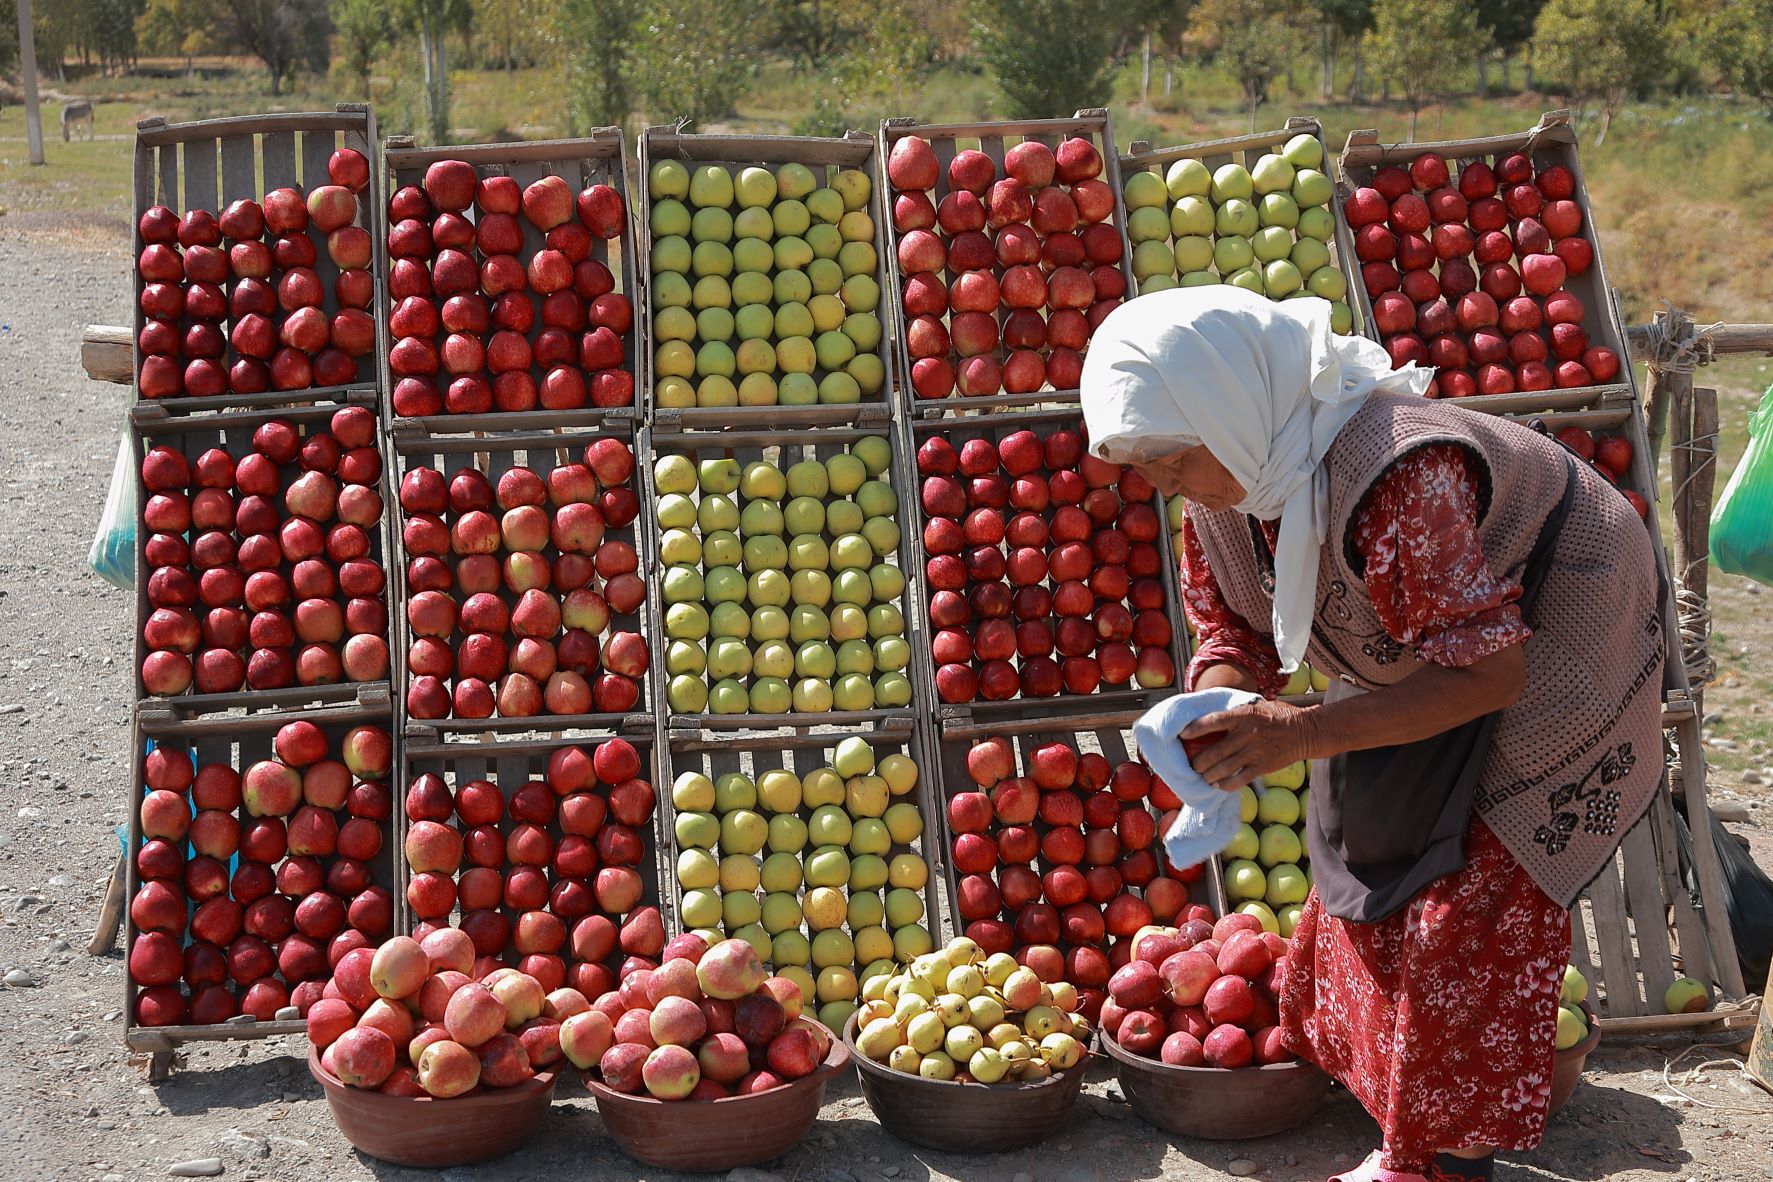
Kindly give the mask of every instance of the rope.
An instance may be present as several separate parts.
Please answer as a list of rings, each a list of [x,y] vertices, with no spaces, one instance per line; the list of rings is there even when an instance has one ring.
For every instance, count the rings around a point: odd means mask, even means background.
[[[1697,1043],[1687,1047],[1671,1058],[1666,1059],[1662,1074],[1663,1083],[1674,1094],[1699,1107],[1718,1112],[1764,1115],[1768,1109],[1763,1105],[1744,1105],[1713,1102],[1701,1099],[1683,1090],[1671,1077],[1672,1068],[1695,1051],[1716,1049],[1731,1044],[1713,1043]],[[1751,1081],[1751,1092],[1755,1091],[1752,1085],[1754,1077],[1750,1075],[1744,1062],[1738,1058],[1713,1058],[1697,1064],[1681,1074],[1680,1083],[1690,1086],[1696,1083],[1706,1070],[1715,1068],[1732,1069]]]
[[[1713,335],[1726,324],[1722,320],[1702,327],[1693,323],[1689,315],[1664,300],[1665,314],[1654,318],[1645,328],[1647,365],[1651,372],[1657,374],[1676,373],[1691,374],[1714,360],[1712,345]]]
[[[1712,621],[1712,614],[1706,598],[1684,586],[1676,589],[1677,616],[1684,664],[1689,685],[1702,686],[1710,682],[1717,672],[1717,664],[1707,647]]]

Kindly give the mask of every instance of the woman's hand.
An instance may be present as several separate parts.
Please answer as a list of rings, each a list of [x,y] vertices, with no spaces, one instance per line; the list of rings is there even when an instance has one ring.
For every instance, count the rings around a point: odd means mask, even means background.
[[[1204,715],[1184,728],[1180,737],[1187,741],[1217,735],[1215,741],[1190,759],[1195,770],[1207,781],[1222,791],[1234,791],[1262,776],[1311,757],[1314,736],[1313,709],[1296,707],[1281,702],[1262,701]]]

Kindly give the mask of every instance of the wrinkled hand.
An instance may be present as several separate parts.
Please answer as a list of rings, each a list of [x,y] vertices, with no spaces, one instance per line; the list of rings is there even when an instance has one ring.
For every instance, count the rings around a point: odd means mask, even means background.
[[[1311,757],[1313,739],[1311,710],[1278,702],[1262,701],[1204,715],[1184,728],[1179,738],[1189,740],[1225,732],[1191,760],[1192,764],[1201,777],[1222,791],[1235,791],[1257,778]]]

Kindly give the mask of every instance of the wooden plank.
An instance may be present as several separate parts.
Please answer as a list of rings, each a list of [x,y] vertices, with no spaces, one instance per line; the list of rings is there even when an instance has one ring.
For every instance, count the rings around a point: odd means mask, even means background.
[[[1664,878],[1664,892],[1671,902],[1675,943],[1685,973],[1702,980],[1715,980],[1715,966],[1703,921],[1694,907],[1681,867],[1680,852],[1675,830],[1672,798],[1665,787],[1653,803],[1649,814],[1658,862]]]
[[[263,183],[267,192],[278,188],[300,185],[295,152],[295,138],[293,132],[281,131],[269,133],[263,136],[260,143],[263,163]]]
[[[1653,1006],[1663,998],[1675,978],[1669,938],[1670,915],[1662,887],[1651,830],[1653,824],[1646,818],[1638,822],[1626,835],[1620,850],[1637,948],[1639,970],[1644,980],[1647,1001]]]
[[[362,116],[329,111],[262,114],[167,124],[163,123],[147,128],[138,126],[138,138],[144,143],[154,146],[183,142],[195,138],[219,138],[238,135],[287,135],[310,130],[336,130],[354,124],[362,126]]]
[[[176,147],[169,147],[159,151],[157,155],[158,181],[157,201],[180,213],[184,210],[180,195],[178,153]]]
[[[224,204],[243,199],[259,200],[263,192],[258,182],[253,139],[249,136],[228,136],[220,140],[222,196]]]
[[[1693,836],[1695,872],[1704,904],[1704,920],[1714,967],[1723,990],[1732,997],[1740,997],[1747,993],[1727,912],[1723,904],[1724,893],[1721,867],[1715,843],[1711,838],[1712,820],[1707,798],[1705,761],[1703,752],[1701,721],[1696,717],[1681,722],[1676,731],[1688,823]]]
[[[93,380],[125,384],[133,381],[135,371],[133,361],[134,334],[127,326],[89,325],[83,334],[81,346],[81,363],[89,378]]]
[[[217,144],[212,140],[187,141],[182,147],[184,183],[182,197],[183,209],[205,209],[219,214],[223,207],[217,203]]]
[[[1616,857],[1608,862],[1597,879],[1588,887],[1601,963],[1606,968],[1607,988],[1605,1013],[1612,1016],[1637,1015],[1645,1012],[1644,1002],[1639,990],[1629,925]]]

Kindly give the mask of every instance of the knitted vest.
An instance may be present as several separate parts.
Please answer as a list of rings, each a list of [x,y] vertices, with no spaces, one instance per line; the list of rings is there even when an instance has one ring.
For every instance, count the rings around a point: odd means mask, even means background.
[[[1476,808],[1548,896],[1567,907],[1596,875],[1660,787],[1663,768],[1661,709],[1665,639],[1655,560],[1647,531],[1625,500],[1585,466],[1577,464],[1577,490],[1531,619],[1524,694],[1501,715],[1483,770]],[[1466,449],[1479,482],[1479,538],[1490,569],[1517,581],[1544,520],[1562,498],[1566,467],[1559,444],[1516,424],[1429,399],[1376,394],[1349,420],[1328,451],[1329,511],[1307,661],[1363,691],[1394,684],[1422,666],[1418,658],[1384,631],[1365,590],[1361,558],[1353,544],[1357,514],[1367,494],[1392,463],[1423,446],[1451,443]],[[1272,594],[1264,589],[1249,518],[1234,511],[1210,511],[1190,503],[1188,512],[1226,603],[1260,635],[1271,636]]]

